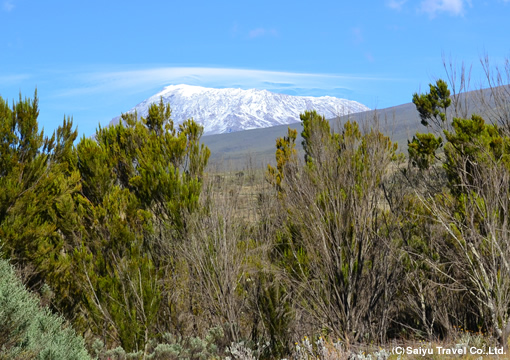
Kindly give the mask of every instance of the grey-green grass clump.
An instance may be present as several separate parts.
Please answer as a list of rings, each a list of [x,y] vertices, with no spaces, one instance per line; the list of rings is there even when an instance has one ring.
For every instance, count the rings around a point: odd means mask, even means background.
[[[59,360],[63,359],[74,360],[91,359],[86,350],[83,339],[75,333],[73,329],[65,324],[63,319],[51,313],[49,309],[40,307],[38,299],[27,291],[21,282],[16,276],[8,261],[0,259],[0,360],[7,359],[26,359]]]

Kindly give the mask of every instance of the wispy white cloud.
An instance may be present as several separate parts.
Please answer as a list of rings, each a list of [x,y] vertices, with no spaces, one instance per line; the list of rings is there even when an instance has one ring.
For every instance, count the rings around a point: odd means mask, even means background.
[[[434,17],[440,13],[446,13],[453,16],[460,16],[464,15],[465,10],[466,2],[465,0],[423,0],[420,5],[419,11],[429,14],[430,17]]]
[[[356,44],[359,44],[363,42],[364,40],[363,31],[361,27],[353,27],[355,28],[351,28],[352,41]]]
[[[11,0],[4,0],[2,4],[2,8],[6,11],[8,12],[12,11],[15,7],[14,2]]]
[[[291,89],[298,89],[302,91],[308,89],[323,89],[326,95],[329,90],[339,88],[351,89],[358,87],[362,83],[377,81],[391,81],[400,79],[390,79],[382,77],[372,76],[341,74],[320,74],[285,72],[260,70],[223,68],[197,67],[162,67],[160,68],[127,70],[123,71],[84,72],[71,75],[74,86],[60,91],[57,96],[74,96],[110,93],[119,91],[133,93],[155,90],[159,90],[166,85],[177,84],[183,84],[222,88],[233,87],[267,89],[273,91],[287,92]]]
[[[401,10],[403,6],[407,1],[408,0],[388,0],[387,2],[386,0],[386,5],[391,8],[397,10]]]
[[[432,19],[442,13],[453,16],[463,16],[466,11],[466,7],[471,6],[471,0],[420,0],[415,3],[418,12],[428,14]],[[399,11],[403,9],[404,5],[408,3],[408,0],[386,0],[385,2],[386,6],[394,10]],[[500,0],[498,1],[510,2],[510,0]]]
[[[0,73],[0,83],[4,85],[10,85],[15,84],[28,79],[32,76],[28,74],[19,74],[1,75]]]
[[[277,33],[276,29],[270,28],[272,29],[262,28],[258,28],[251,30],[248,35],[249,37],[250,38],[254,38],[266,36],[273,36],[273,37],[278,35],[278,31]]]
[[[237,22],[235,22],[232,26],[230,30],[230,32],[232,36],[236,36],[238,34],[239,30],[239,26]]]

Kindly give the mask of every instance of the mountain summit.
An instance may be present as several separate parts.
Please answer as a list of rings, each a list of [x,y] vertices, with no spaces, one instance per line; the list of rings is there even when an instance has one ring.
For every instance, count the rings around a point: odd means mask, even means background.
[[[328,96],[321,97],[301,96],[294,96],[253,89],[247,90],[227,88],[217,89],[186,85],[169,85],[160,92],[142,102],[127,113],[137,112],[139,116],[147,116],[149,106],[153,103],[158,103],[162,97],[164,104],[169,103],[172,110],[172,119],[176,125],[191,117],[197,122],[203,126],[205,135],[224,133],[295,123],[300,121],[299,114],[307,110],[314,110],[328,118],[369,110],[369,108],[357,102]],[[115,117],[111,123],[117,123],[121,117]]]

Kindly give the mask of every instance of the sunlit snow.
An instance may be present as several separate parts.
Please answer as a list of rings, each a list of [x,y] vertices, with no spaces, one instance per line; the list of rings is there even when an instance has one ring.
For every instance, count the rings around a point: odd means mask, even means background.
[[[169,85],[163,90],[139,104],[128,112],[137,111],[139,116],[147,116],[149,104],[160,102],[161,97],[165,103],[170,103],[174,124],[179,124],[188,118],[192,118],[203,126],[205,135],[268,127],[299,122],[299,114],[307,110],[314,110],[328,118],[369,110],[369,108],[355,101],[326,96],[322,97],[300,96],[294,96],[253,89],[248,90],[225,88],[227,89],[217,89],[186,85]],[[116,117],[111,123],[117,123],[120,119]]]

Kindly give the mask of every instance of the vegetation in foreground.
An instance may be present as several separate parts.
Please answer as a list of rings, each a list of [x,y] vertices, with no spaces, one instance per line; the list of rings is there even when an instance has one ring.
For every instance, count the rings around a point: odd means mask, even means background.
[[[4,259],[0,264],[0,301],[7,305],[0,307],[0,358],[199,359],[227,357],[234,358],[399,358],[391,351],[397,343],[412,347],[471,346],[478,349],[506,347],[510,331],[510,223],[510,115],[508,86],[495,86],[489,73],[491,104],[483,118],[478,115],[466,116],[461,102],[442,79],[431,85],[428,94],[414,94],[413,101],[428,132],[415,135],[408,145],[409,157],[403,155],[389,137],[380,132],[375,122],[359,123],[347,121],[340,132],[333,132],[325,118],[313,111],[302,114],[304,159],[299,159],[295,148],[296,130],[276,141],[276,167],[268,166],[265,174],[250,168],[234,175],[206,172],[209,150],[199,142],[203,129],[191,120],[177,127],[172,122],[170,108],[162,103],[152,106],[146,119],[124,114],[122,124],[97,130],[96,138],[76,140],[77,134],[68,118],[50,138],[37,128],[38,98],[9,103],[0,100],[0,233],[1,254],[16,268],[17,278]],[[19,280],[35,295],[27,295]]]

